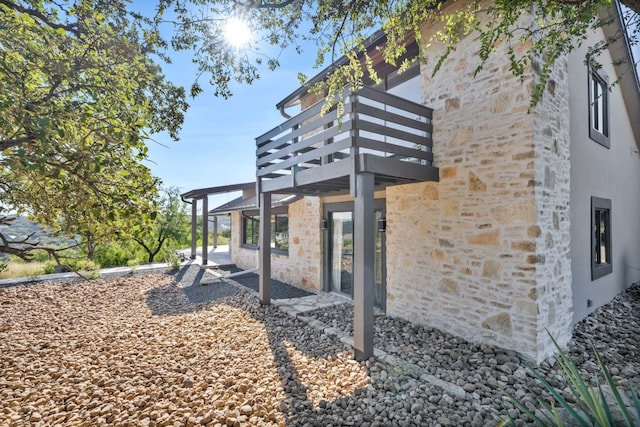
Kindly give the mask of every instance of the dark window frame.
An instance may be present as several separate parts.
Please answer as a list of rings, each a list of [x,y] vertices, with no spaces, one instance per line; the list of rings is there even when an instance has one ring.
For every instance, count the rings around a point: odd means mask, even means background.
[[[609,86],[609,81],[608,77],[602,70],[596,69],[592,66],[589,66],[588,79],[589,118],[589,138],[610,150],[610,117]],[[602,108],[602,114],[597,113],[600,108]]]
[[[591,199],[591,271],[592,281],[612,273],[612,205],[611,200],[592,196]],[[600,232],[598,230],[604,221],[605,230]],[[600,249],[604,244],[604,261],[602,252]]]
[[[288,256],[289,237],[288,230],[288,207],[282,207],[272,208],[271,215],[272,227],[271,252],[276,254]],[[255,250],[259,249],[258,245],[259,231],[256,235],[256,239],[255,244],[250,244],[246,243],[247,239],[247,223],[252,220],[259,229],[259,210],[251,210],[249,211],[242,211],[241,215],[242,219],[242,236],[241,247],[246,249]],[[281,218],[287,216],[287,249],[283,249],[275,247],[276,241],[274,238],[276,233],[278,232],[273,222],[277,223],[277,218]]]
[[[246,215],[243,211],[242,216],[242,247],[254,249],[258,249],[259,230],[256,231],[256,227],[259,229],[259,219],[256,219],[256,215]],[[251,237],[251,242],[247,243],[248,237]],[[250,229],[249,224],[252,224]],[[251,233],[251,236],[248,234]]]

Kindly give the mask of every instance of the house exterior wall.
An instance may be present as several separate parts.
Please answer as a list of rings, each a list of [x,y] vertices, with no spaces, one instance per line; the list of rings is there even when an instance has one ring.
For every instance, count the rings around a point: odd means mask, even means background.
[[[640,157],[637,152],[638,147],[632,132],[628,114],[625,110],[620,87],[615,84],[609,94],[610,150],[589,138],[588,100],[588,71],[584,61],[586,50],[580,47],[569,58],[571,109],[571,244],[574,310],[574,322],[579,321],[599,306],[608,302],[617,294],[640,279],[640,193],[637,188],[640,181]],[[612,204],[612,273],[591,281],[591,196],[610,199]],[[598,59],[611,83],[617,79],[612,64],[612,58],[608,51]],[[591,45],[604,37],[600,29],[591,35],[584,45]],[[587,306],[590,299],[593,306]]]
[[[322,290],[322,232],[320,228],[321,212],[321,207],[319,199],[314,197],[306,197],[289,205],[288,211],[289,225],[289,246],[288,255],[272,253],[272,278],[304,288],[318,292]],[[258,250],[242,247],[242,215],[240,211],[232,213],[231,219],[232,223],[232,260],[240,269],[254,269],[257,265]]]
[[[611,150],[589,140],[587,75],[582,48],[556,63],[545,93],[537,106],[530,110],[529,103],[540,64],[533,64],[522,79],[512,76],[503,44],[477,75],[479,41],[474,34],[464,38],[433,79],[431,67],[441,53],[436,45],[430,48],[431,61],[420,66],[420,91],[414,91],[415,80],[397,88],[398,94],[434,108],[434,165],[440,169],[440,181],[388,187],[385,192],[386,206],[387,313],[420,324],[426,324],[475,342],[487,343],[514,350],[537,363],[555,352],[548,330],[562,346],[571,339],[572,324],[634,282],[640,281],[640,193],[633,188],[640,179],[640,158],[620,90],[616,86],[610,96]],[[273,254],[272,277],[317,291],[322,290],[322,233],[319,228],[323,201],[308,197],[289,206],[290,248],[288,257]],[[613,273],[591,282],[591,196],[612,199]],[[241,226],[235,226],[234,261],[243,268],[255,267],[255,252],[240,247]],[[616,80],[610,56],[601,60],[611,81]],[[309,95],[300,102],[303,108],[317,100]],[[349,196],[326,198],[323,202],[351,200]],[[604,36],[599,31],[584,45],[590,45]],[[437,29],[424,27],[425,38]],[[239,212],[234,217],[240,225]]]
[[[434,165],[440,168],[440,181],[389,187],[387,191],[387,313],[413,322],[430,325],[472,341],[489,343],[515,350],[536,362],[553,353],[553,347],[544,329],[548,328],[563,345],[571,337],[571,279],[569,237],[569,164],[568,93],[566,63],[561,61],[553,76],[554,94],[546,95],[532,113],[528,112],[535,71],[530,70],[523,81],[511,75],[504,54],[493,55],[476,77],[478,40],[472,34],[460,42],[456,51],[432,80],[428,65],[421,69],[423,103],[434,109]],[[430,49],[433,64],[440,53]],[[434,28],[423,28],[423,34],[430,34]]]

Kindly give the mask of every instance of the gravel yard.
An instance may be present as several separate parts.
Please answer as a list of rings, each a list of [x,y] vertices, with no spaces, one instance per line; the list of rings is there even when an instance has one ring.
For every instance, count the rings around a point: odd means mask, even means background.
[[[504,389],[526,399],[524,384],[533,384],[522,362],[511,352],[471,344],[427,328],[420,328],[379,315],[376,345],[403,362],[393,367],[376,360],[360,363],[352,360],[352,351],[341,342],[272,307],[261,307],[253,295],[224,282],[199,287],[193,270],[187,269],[176,276],[152,274],[68,284],[49,283],[0,289],[0,426],[49,426],[128,425],[179,426],[205,425],[237,426],[288,425],[310,426],[455,425],[495,425],[497,412],[505,415]],[[587,374],[593,373],[593,361],[586,347],[586,337],[593,337],[621,384],[638,387],[640,362],[634,352],[638,345],[639,289],[634,288],[578,326],[572,352]],[[350,307],[346,305],[317,311],[313,316],[332,326],[350,329]],[[465,392],[463,397],[434,386],[427,376],[451,383]],[[542,369],[561,387],[555,367],[546,365]]]

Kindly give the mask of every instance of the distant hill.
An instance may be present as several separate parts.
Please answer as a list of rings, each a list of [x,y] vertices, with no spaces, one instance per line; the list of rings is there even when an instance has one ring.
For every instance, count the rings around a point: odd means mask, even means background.
[[[230,228],[230,217],[226,215],[222,216],[221,214],[219,217],[218,215],[218,230],[220,231],[229,230]],[[213,231],[213,221],[211,218],[209,221],[209,229]]]
[[[33,242],[38,242],[42,245],[52,246],[56,245],[67,245],[72,244],[71,239],[54,236],[47,232],[43,227],[36,223],[31,221],[27,217],[19,216],[8,225],[0,225],[0,231],[10,240],[14,241],[23,239],[32,233],[34,233],[30,240]]]

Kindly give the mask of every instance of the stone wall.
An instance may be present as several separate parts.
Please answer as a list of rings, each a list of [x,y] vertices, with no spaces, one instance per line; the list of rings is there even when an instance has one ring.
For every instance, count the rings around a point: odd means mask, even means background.
[[[311,290],[319,292],[322,288],[322,248],[320,224],[321,216],[321,207],[319,199],[315,197],[306,197],[289,205],[289,248],[288,255],[272,253],[272,278]],[[232,212],[232,255],[234,263],[241,269],[254,269],[257,264],[257,250],[242,247],[242,218],[240,212]]]
[[[566,64],[562,63],[554,73],[553,94],[546,94],[541,103],[532,113],[528,112],[534,74],[530,69],[523,81],[511,75],[504,53],[506,46],[500,46],[498,54],[491,57],[480,72],[473,76],[479,62],[477,37],[473,34],[463,39],[433,79],[430,67],[441,53],[435,45],[430,48],[431,60],[421,68],[423,103],[434,109],[434,165],[440,168],[440,182],[413,184],[387,188],[387,310],[389,314],[438,328],[475,342],[484,342],[515,350],[529,359],[539,361],[553,352],[543,328],[548,327],[565,344],[570,336],[571,283],[567,210],[569,198],[568,117]],[[425,27],[423,33],[428,34],[434,30]]]
[[[257,267],[258,263],[258,259],[257,250],[242,248],[242,214],[239,210],[231,213],[231,248],[232,260],[236,265],[238,267],[245,270],[253,269]],[[271,257],[279,257],[279,255],[274,255]]]
[[[563,346],[568,343],[572,336],[573,314],[571,259],[570,209],[570,147],[570,106],[568,61],[565,57],[559,59],[547,85],[547,90],[542,100],[533,111],[534,116],[535,180],[531,183],[535,189],[535,200],[537,212],[536,247],[536,309],[538,314],[537,335],[537,354],[542,356],[554,353],[554,347],[547,331]],[[530,307],[533,314],[534,307]]]

